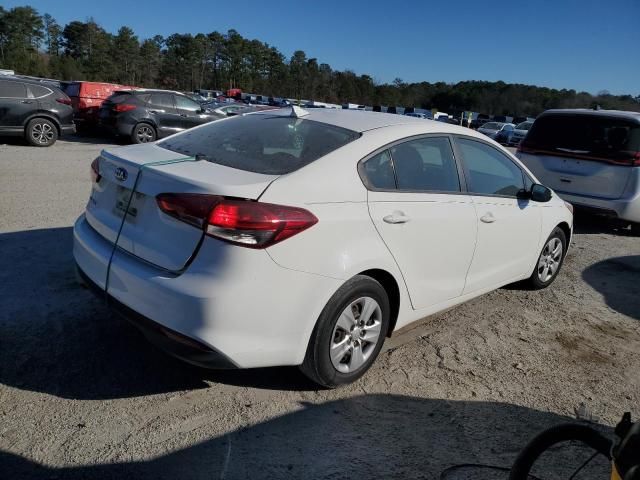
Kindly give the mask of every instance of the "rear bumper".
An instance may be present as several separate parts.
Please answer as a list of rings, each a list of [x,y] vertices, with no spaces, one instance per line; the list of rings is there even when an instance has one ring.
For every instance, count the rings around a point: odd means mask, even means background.
[[[61,134],[63,135],[67,135],[76,133],[76,125],[74,124],[70,124],[72,125],[65,125],[61,126]]]
[[[583,195],[578,195],[555,190],[560,197],[576,206],[617,218],[629,222],[640,223],[640,192],[634,198],[608,199],[604,199]]]
[[[76,263],[76,270],[79,281],[93,292],[101,299],[105,300],[108,306],[140,330],[149,341],[167,353],[189,363],[207,368],[224,369],[238,368],[231,360],[221,353],[206,345],[161,325],[131,309],[108,294],[85,274]]]
[[[120,250],[115,251],[109,272],[108,290],[105,295],[106,273],[113,246],[90,226],[82,214],[74,226],[74,259],[88,282],[109,299],[110,304],[145,332],[152,341],[182,359],[204,366],[216,365],[219,356],[226,360],[222,363],[244,368],[300,364],[303,360],[311,333],[317,319],[331,296],[342,284],[342,280],[292,270],[278,266],[265,251],[241,248],[207,237],[189,267],[179,275],[170,274]],[[175,350],[175,334],[205,349],[205,353]]]

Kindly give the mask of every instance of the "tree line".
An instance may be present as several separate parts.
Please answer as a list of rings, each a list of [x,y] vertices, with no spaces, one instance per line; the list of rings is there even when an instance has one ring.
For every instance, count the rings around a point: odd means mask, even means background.
[[[164,37],[159,35],[141,40],[130,27],[123,26],[114,34],[106,31],[93,19],[60,25],[49,13],[42,15],[31,6],[17,7],[7,10],[0,6],[0,68],[11,69],[20,74],[68,80],[104,81],[130,85],[190,91],[199,88],[225,90],[232,86],[249,92],[279,97],[307,99],[337,103],[347,102],[370,105],[394,105],[448,111],[470,110],[489,114],[536,115],[549,108],[591,108],[597,105],[606,108],[640,111],[640,95],[611,95],[606,90],[594,95],[569,89],[556,89],[504,82],[466,81],[456,83],[430,82],[407,83],[398,77],[391,83],[377,84],[370,75],[359,75],[350,70],[338,71],[299,50],[288,59],[275,47],[259,40],[246,38],[236,31],[184,34],[177,33]]]

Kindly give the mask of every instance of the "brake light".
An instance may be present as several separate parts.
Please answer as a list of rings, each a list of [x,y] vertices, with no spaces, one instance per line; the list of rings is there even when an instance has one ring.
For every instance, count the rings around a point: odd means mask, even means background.
[[[56,98],[56,102],[66,105],[72,105],[71,99],[67,98]]]
[[[220,196],[196,194],[160,194],[156,198],[159,207],[163,212],[189,224],[202,228],[206,234],[230,243],[251,248],[265,248],[280,242],[301,232],[316,224],[318,220],[313,214],[302,208],[250,201],[226,199]]]
[[[633,155],[631,165],[634,166],[640,166],[640,150]]]
[[[119,112],[125,112],[133,110],[137,108],[136,105],[130,104],[123,103],[119,104],[116,104],[113,108],[114,111]]]
[[[101,180],[101,176],[99,172],[99,161],[100,157],[97,157],[92,161],[91,166],[91,176],[92,182],[97,183]]]

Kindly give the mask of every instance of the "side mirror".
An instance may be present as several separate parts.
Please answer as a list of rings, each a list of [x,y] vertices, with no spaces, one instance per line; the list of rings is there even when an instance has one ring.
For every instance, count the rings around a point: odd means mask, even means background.
[[[542,203],[550,201],[552,197],[552,191],[548,188],[543,185],[539,184],[534,184],[531,188],[531,200]]]

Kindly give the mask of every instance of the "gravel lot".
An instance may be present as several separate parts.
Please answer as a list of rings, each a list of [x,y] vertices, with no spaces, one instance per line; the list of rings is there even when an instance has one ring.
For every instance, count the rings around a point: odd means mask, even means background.
[[[550,290],[536,292],[505,288],[417,324],[392,337],[369,374],[355,384],[335,391],[317,391],[293,368],[218,372],[199,369],[179,362],[157,351],[124,321],[110,313],[99,300],[75,284],[71,252],[71,226],[84,207],[90,189],[89,164],[104,145],[73,137],[47,149],[29,148],[17,142],[0,147],[0,478],[356,478],[438,478],[447,467],[467,462],[508,466],[529,438],[546,426],[585,416],[608,434],[625,410],[640,417],[640,239],[599,220],[578,217],[575,239],[562,272]],[[555,451],[543,466],[542,473],[560,472],[558,465],[571,458],[575,468],[587,453],[575,447]],[[442,478],[507,478],[503,473],[469,467],[445,472]],[[580,478],[606,478],[604,460]]]

